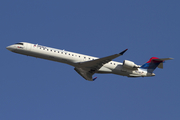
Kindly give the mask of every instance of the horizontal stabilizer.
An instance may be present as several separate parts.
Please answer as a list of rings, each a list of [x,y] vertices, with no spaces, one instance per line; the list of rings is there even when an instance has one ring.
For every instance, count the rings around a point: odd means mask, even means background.
[[[163,58],[159,59],[152,59],[158,61],[159,61],[172,60],[174,58]]]
[[[163,63],[161,63],[158,65],[158,69],[159,68],[163,69]]]
[[[163,61],[167,60],[172,60],[174,58],[163,58],[159,59],[153,59],[156,61],[162,61],[158,66],[158,68],[164,69],[163,68]]]

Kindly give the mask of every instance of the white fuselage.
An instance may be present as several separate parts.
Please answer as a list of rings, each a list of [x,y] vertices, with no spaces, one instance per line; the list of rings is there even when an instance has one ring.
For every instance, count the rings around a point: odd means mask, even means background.
[[[72,52],[67,51],[53,48],[39,45],[37,44],[33,44],[25,42],[20,42],[24,44],[23,45],[19,44],[16,44],[8,46],[7,49],[13,52],[21,54],[35,57],[54,61],[68,64],[75,67],[78,67],[78,64],[76,63],[80,63],[94,60],[99,58],[91,56],[90,56]],[[136,69],[128,69],[124,67],[122,63],[113,61],[110,61],[102,66],[97,72],[98,73],[109,73],[121,75],[131,77],[140,77],[151,76],[155,76],[152,74],[150,74],[145,71],[138,68]]]

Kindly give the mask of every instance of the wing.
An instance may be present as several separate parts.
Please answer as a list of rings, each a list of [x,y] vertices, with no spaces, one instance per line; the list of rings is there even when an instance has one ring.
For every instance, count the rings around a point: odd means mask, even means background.
[[[92,75],[95,73],[105,64],[122,55],[127,51],[127,49],[123,51],[118,54],[116,54],[109,56],[105,57],[90,61],[85,62],[77,63],[78,65],[76,66],[79,66],[75,68],[76,72],[78,72],[81,76],[87,80],[92,81],[93,81]]]
[[[95,73],[90,71],[92,70],[85,70],[82,68],[74,68],[75,71],[79,74],[85,79],[89,81],[93,81],[92,75]]]

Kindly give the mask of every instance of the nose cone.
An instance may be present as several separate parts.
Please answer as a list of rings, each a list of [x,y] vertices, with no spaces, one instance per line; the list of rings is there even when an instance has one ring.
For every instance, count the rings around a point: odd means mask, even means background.
[[[8,49],[10,51],[14,50],[15,48],[11,45],[9,46],[7,46],[6,49]]]

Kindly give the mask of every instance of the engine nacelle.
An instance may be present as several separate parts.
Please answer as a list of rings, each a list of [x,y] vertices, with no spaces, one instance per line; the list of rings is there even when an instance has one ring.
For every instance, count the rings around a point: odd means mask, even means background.
[[[137,65],[133,62],[128,60],[124,60],[123,63],[123,67],[129,68],[133,69],[131,68],[137,68],[141,67]]]

